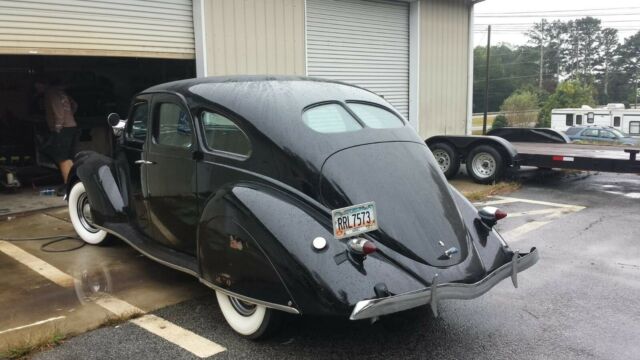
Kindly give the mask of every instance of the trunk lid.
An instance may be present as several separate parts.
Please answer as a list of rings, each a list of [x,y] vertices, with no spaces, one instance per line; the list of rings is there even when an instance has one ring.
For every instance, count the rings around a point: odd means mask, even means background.
[[[466,258],[468,253],[469,234],[455,203],[446,181],[426,145],[413,142],[383,142],[356,146],[338,151],[327,158],[322,168],[322,177],[320,183],[320,192],[325,205],[333,209],[374,201],[376,205],[379,230],[368,233],[385,246],[406,257],[431,266],[446,267],[458,264]],[[458,250],[449,258],[444,253],[454,247]]]

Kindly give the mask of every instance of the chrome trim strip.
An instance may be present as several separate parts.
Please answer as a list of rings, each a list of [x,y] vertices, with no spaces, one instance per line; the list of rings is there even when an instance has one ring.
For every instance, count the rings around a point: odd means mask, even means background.
[[[501,281],[509,277],[515,278],[514,273],[521,272],[534,265],[539,260],[539,255],[536,248],[532,248],[530,253],[526,254],[522,254],[514,253],[514,260],[506,263],[479,281],[473,284],[449,283],[441,284],[437,283],[435,289],[427,288],[387,297],[359,301],[355,306],[349,319],[356,320],[370,318],[397,312],[413,308],[431,303],[432,295],[437,294],[435,302],[445,299],[461,299],[466,300],[478,297],[485,293]]]
[[[132,242],[127,239],[123,236],[119,234],[112,230],[102,227],[103,226],[93,225],[97,228],[105,231],[119,238],[135,249],[137,251],[141,253],[145,256],[161,264],[171,268],[188,274],[199,278],[199,275],[195,272],[189,269],[181,267],[163,260],[151,255],[148,253],[142,250]]]
[[[293,314],[299,315],[301,313],[297,309],[292,307],[273,303],[260,300],[241,295],[220,287],[213,284],[202,278],[199,278],[200,282],[214,290],[250,303],[252,303],[274,309]]]

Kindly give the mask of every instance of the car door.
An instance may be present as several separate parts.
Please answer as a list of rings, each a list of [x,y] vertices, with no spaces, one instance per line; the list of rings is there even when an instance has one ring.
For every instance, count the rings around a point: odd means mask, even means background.
[[[128,198],[130,215],[129,216],[137,227],[144,235],[151,236],[151,232],[149,225],[148,212],[146,202],[146,168],[142,166],[144,149],[147,142],[151,104],[151,95],[140,95],[135,98],[131,105],[125,130],[121,146],[121,152],[117,155],[119,159],[118,163],[124,166],[123,172],[127,181],[121,181],[128,185]]]
[[[196,255],[196,231],[198,223],[196,173],[196,162],[193,155],[196,144],[193,121],[186,105],[178,96],[170,94],[155,94],[153,100],[151,135],[145,153],[146,181],[148,193],[149,215],[154,239],[159,242],[173,249],[189,254]]]
[[[582,132],[581,137],[581,139],[589,141],[599,141],[598,132],[598,130],[596,129],[586,129]]]
[[[610,143],[616,142],[617,138],[612,132],[605,130],[601,130],[600,129],[599,134],[600,141]]]

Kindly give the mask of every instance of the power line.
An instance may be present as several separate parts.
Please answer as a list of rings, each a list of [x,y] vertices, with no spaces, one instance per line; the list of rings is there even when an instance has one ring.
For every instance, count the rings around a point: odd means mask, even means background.
[[[616,8],[603,8],[581,9],[554,10],[529,11],[515,12],[493,13],[476,13],[476,15],[500,15],[505,14],[503,15],[514,14],[521,14],[544,13],[558,13],[581,12],[592,11],[623,10],[627,10],[640,9],[640,7],[620,7]]]
[[[531,17],[548,18],[575,17],[593,17],[600,18],[598,17],[617,16],[628,16],[639,15],[640,13],[635,12],[631,13],[621,13],[599,14],[577,14],[573,13],[548,15],[542,14],[534,14],[512,15],[499,14],[490,16],[484,15],[475,15],[475,17],[482,18],[526,18]]]

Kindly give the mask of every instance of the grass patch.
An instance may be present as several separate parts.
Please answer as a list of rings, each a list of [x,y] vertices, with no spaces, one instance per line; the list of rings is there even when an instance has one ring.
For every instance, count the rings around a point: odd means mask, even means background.
[[[26,339],[19,343],[10,346],[5,350],[0,353],[0,358],[7,359],[26,359],[28,355],[34,352],[47,350],[59,345],[68,337],[58,330],[54,330],[53,332],[33,338]]]
[[[120,315],[110,315],[106,316],[104,320],[99,327],[113,327],[119,325],[132,319],[139,318],[145,314],[141,312],[133,311],[134,312],[127,313]]]
[[[490,196],[505,194],[518,190],[522,185],[518,182],[500,182],[493,185],[488,186],[484,189],[476,191],[468,192],[463,192],[463,194],[469,201],[474,202],[482,201],[483,200]]]

